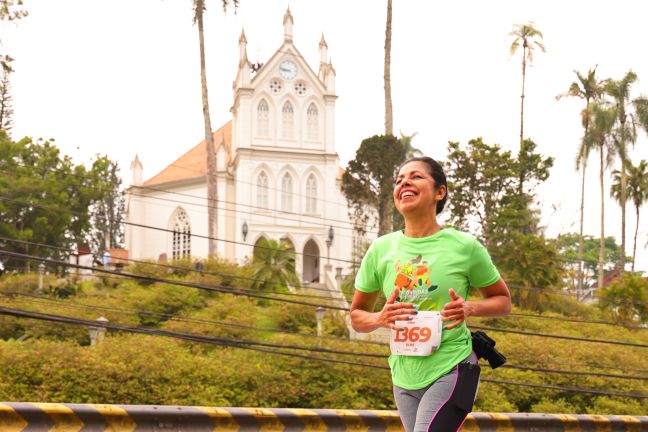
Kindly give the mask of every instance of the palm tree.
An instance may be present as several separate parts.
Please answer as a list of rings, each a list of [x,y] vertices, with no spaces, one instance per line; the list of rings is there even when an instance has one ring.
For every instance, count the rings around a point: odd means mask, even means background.
[[[385,109],[385,135],[393,135],[393,115],[392,108],[391,85],[390,71],[391,63],[391,48],[392,26],[392,0],[387,0],[387,9],[386,26],[385,39],[384,76]]]
[[[254,277],[253,287],[262,291],[267,291],[274,287],[279,289],[284,288],[300,286],[300,282],[295,270],[295,254],[289,243],[270,240],[264,238],[255,246],[253,264]]]
[[[636,211],[636,224],[634,237],[632,261],[632,266],[631,271],[634,272],[635,266],[637,237],[639,225],[640,208],[644,203],[648,202],[648,161],[642,159],[637,166],[633,166],[629,161],[626,168],[627,174],[626,193],[626,197],[632,200]],[[617,201],[621,202],[621,190],[622,178],[620,170],[613,170],[613,183],[611,189],[611,194]]]
[[[648,122],[644,115],[648,110],[648,98],[640,97],[630,101],[630,93],[632,84],[636,82],[638,78],[634,71],[629,71],[620,81],[608,80],[604,89],[614,100],[617,116],[614,134],[614,144],[621,163],[620,180],[620,197],[619,202],[622,210],[621,251],[619,266],[620,270],[624,272],[625,266],[626,213],[627,191],[627,178],[626,167],[628,163],[628,144],[635,144],[637,137],[637,126],[642,126],[648,133]]]
[[[579,81],[572,82],[567,93],[559,95],[555,98],[558,100],[563,97],[577,97],[585,100],[586,104],[584,109],[581,112],[581,117],[584,133],[577,155],[577,169],[582,168],[581,198],[580,205],[580,222],[578,252],[577,258],[579,263],[576,289],[577,297],[581,293],[583,285],[583,245],[584,241],[583,237],[584,215],[585,181],[587,164],[590,152],[592,148],[584,137],[588,135],[591,116],[590,107],[590,103],[598,100],[602,96],[603,90],[603,83],[597,80],[595,73],[596,71],[596,65],[593,69],[589,69],[586,77],[582,75],[579,71],[574,71]]]
[[[510,48],[510,55],[513,56],[521,46],[523,50],[522,55],[522,83],[521,106],[520,139],[520,145],[522,145],[523,139],[523,126],[524,110],[525,88],[526,70],[527,62],[532,63],[534,51],[536,48],[545,53],[545,46],[538,39],[542,40],[543,36],[541,32],[534,27],[533,23],[530,22],[526,24],[514,24],[513,31],[508,34],[514,38]]]
[[[410,159],[416,157],[423,156],[423,152],[420,149],[413,147],[412,142],[418,133],[416,131],[410,135],[405,135],[401,130],[401,136],[399,140],[402,144],[405,155],[405,160]]]
[[[616,109],[597,103],[590,105],[591,121],[589,124],[588,134],[584,138],[586,145],[599,151],[600,161],[599,171],[600,193],[601,204],[600,205],[600,237],[599,252],[598,275],[598,288],[603,289],[605,250],[604,219],[604,203],[605,199],[604,176],[605,169],[611,162],[613,158],[615,149],[612,139],[612,131],[616,117]]]
[[[207,198],[208,220],[208,253],[211,257],[216,254],[217,217],[216,212],[217,199],[216,158],[210,116],[206,75],[204,33],[204,13],[206,10],[205,0],[193,0],[194,15],[193,19],[194,23],[198,25],[199,46],[202,99],[204,122],[204,126],[207,160]],[[239,0],[221,0],[225,12],[230,2],[237,8]]]

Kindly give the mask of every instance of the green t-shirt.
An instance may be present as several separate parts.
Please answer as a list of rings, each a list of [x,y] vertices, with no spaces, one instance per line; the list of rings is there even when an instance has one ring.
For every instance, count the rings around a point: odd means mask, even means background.
[[[494,284],[500,276],[485,248],[474,237],[451,228],[445,228],[431,236],[420,238],[407,237],[400,231],[384,235],[373,242],[364,257],[355,281],[355,289],[367,293],[382,291],[386,298],[390,297],[395,287],[399,286],[401,290],[398,301],[419,304],[419,310],[441,311],[446,303],[451,301],[448,291],[451,287],[460,296],[466,299],[471,286],[479,288]],[[392,355],[389,359],[394,384],[408,390],[419,389],[427,386],[448,372],[472,352],[470,332],[464,323],[453,329],[443,329],[441,347],[431,355],[425,357]]]

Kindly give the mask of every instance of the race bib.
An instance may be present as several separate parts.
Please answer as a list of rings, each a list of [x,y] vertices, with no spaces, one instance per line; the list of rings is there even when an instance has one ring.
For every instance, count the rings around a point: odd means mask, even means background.
[[[419,356],[429,356],[440,347],[442,332],[442,321],[440,312],[436,311],[420,311],[412,320],[402,321],[396,321],[395,324],[398,330],[391,330],[390,339],[390,345],[391,353],[396,355]]]

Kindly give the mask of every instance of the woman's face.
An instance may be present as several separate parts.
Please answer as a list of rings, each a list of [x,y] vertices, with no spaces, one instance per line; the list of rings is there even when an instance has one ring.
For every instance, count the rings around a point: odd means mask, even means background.
[[[413,161],[401,167],[395,181],[393,193],[394,202],[398,211],[404,216],[416,211],[436,212],[436,203],[444,197],[446,192],[444,186],[437,188],[434,179],[430,174],[426,163],[419,161]]]

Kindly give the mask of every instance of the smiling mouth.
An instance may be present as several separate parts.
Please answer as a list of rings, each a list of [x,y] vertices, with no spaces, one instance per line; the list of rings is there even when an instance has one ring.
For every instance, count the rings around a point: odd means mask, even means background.
[[[406,191],[402,193],[401,192],[400,198],[401,200],[413,197],[417,195],[413,192],[411,191]]]

